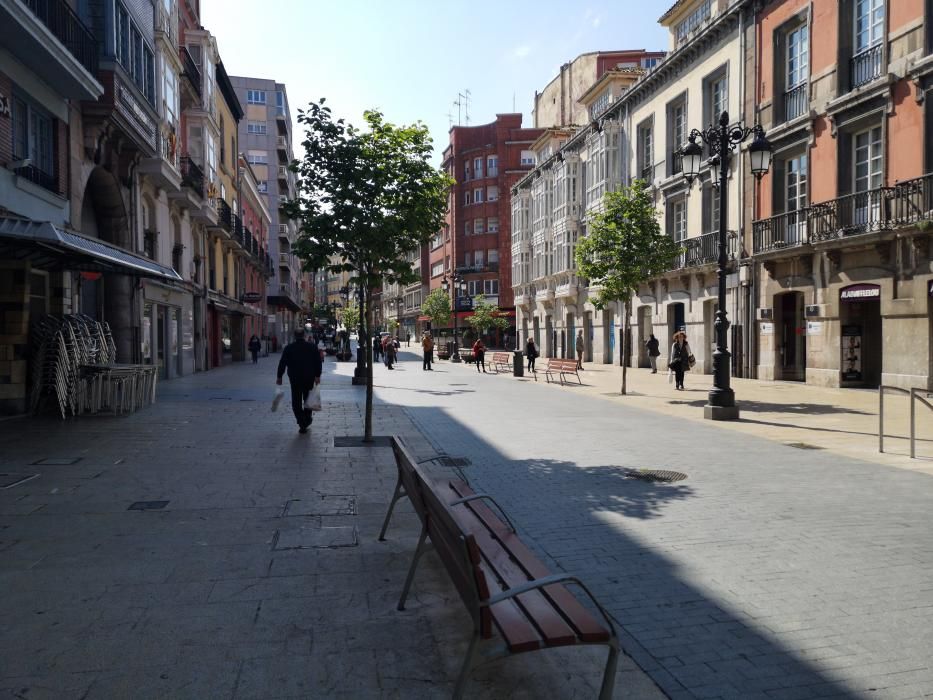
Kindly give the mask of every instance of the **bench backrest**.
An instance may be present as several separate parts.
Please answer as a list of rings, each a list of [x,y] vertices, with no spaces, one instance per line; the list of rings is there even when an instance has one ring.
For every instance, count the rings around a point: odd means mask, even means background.
[[[423,525],[426,519],[426,509],[424,501],[422,484],[427,480],[416,461],[402,441],[400,437],[392,436],[391,442],[400,478],[406,493]]]
[[[563,371],[576,371],[576,360],[564,359],[550,358],[548,361],[548,369],[555,369]]]
[[[508,353],[504,353],[496,352],[493,356],[493,361],[496,363],[508,363],[510,360]]]
[[[481,563],[481,555],[473,535],[465,531],[458,521],[451,507],[441,497],[435,489],[448,488],[434,482],[424,484],[423,493],[427,514],[427,523],[428,535],[435,550],[443,562],[448,573],[466,607],[477,620],[483,638],[489,638],[492,634],[492,622],[489,608],[479,606],[480,600],[488,599],[490,592]]]

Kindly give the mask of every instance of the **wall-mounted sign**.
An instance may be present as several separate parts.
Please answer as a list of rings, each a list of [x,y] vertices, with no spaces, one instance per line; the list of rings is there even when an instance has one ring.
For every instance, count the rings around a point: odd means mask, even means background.
[[[816,336],[822,334],[823,326],[823,322],[819,321],[808,321],[806,328],[806,334],[809,336]]]
[[[774,324],[771,322],[760,322],[759,327],[760,335],[764,336],[766,335],[768,336],[773,335],[774,328]]]
[[[856,301],[880,299],[880,285],[861,283],[847,286],[840,291],[840,299],[843,301]]]
[[[820,314],[820,305],[807,305],[805,308],[805,317],[818,317]]]
[[[847,381],[862,381],[861,354],[862,326],[854,325],[843,325],[841,335],[841,354],[842,380]]]
[[[10,118],[11,114],[10,99],[4,95],[0,94],[0,116]]]
[[[263,295],[259,292],[246,292],[241,295],[241,302],[246,303],[256,303],[262,300]]]
[[[456,299],[456,311],[473,311],[473,301],[472,297],[466,296],[461,296]]]
[[[773,308],[759,308],[758,311],[760,320],[771,320],[773,317]]]

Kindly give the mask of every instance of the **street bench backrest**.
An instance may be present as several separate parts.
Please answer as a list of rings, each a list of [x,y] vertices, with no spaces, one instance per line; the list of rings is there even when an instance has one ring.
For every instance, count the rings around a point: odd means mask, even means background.
[[[493,362],[496,363],[508,364],[511,358],[508,353],[497,352],[493,354]]]
[[[427,513],[427,525],[428,535],[435,550],[441,559],[462,600],[472,615],[477,616],[482,637],[487,640],[492,634],[492,620],[488,607],[480,607],[479,602],[489,598],[490,592],[481,563],[482,558],[474,536],[462,527],[451,508],[438,494],[435,489],[445,487],[432,482],[423,484],[423,495]]]
[[[548,360],[548,369],[552,369],[560,371],[567,371],[576,372],[576,360],[552,358]]]
[[[426,518],[426,511],[423,494],[427,481],[416,461],[399,437],[393,435],[391,442],[401,482],[410,501],[423,525]]]

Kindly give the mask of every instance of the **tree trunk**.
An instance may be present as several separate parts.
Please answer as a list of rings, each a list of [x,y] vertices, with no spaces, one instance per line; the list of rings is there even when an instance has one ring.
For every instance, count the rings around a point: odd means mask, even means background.
[[[624,303],[623,307],[624,311],[623,326],[623,335],[621,343],[621,351],[623,364],[621,394],[624,395],[627,393],[627,367],[629,360],[627,351],[628,349],[629,321],[631,313],[631,300],[627,299]]]
[[[373,383],[373,369],[372,346],[372,342],[367,342],[366,356],[367,360],[366,367],[366,398],[364,432],[364,443],[372,442]],[[367,325],[369,332],[366,337],[372,334],[373,325],[372,306],[372,291],[367,287],[365,291]]]

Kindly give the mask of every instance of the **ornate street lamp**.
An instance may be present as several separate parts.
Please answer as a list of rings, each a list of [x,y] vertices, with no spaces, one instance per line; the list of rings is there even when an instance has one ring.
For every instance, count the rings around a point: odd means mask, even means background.
[[[728,113],[723,111],[716,126],[711,126],[703,131],[693,129],[681,151],[683,166],[683,175],[689,185],[698,176],[703,158],[703,148],[696,140],[700,139],[706,145],[711,157],[709,162],[714,184],[718,184],[720,201],[719,212],[718,303],[715,322],[716,338],[716,349],[713,354],[713,387],[708,394],[708,403],[704,408],[704,417],[713,420],[735,420],[740,416],[733,391],[730,386],[730,354],[727,348],[727,332],[729,325],[726,312],[727,242],[728,182],[729,168],[732,152],[753,133],[755,137],[749,148],[752,173],[759,179],[769,170],[773,150],[761,126],[745,127],[740,124],[730,126]]]
[[[445,293],[452,290],[453,302],[452,306],[455,324],[454,333],[453,349],[451,362],[460,363],[461,361],[459,354],[458,339],[458,322],[457,311],[458,301],[461,291],[466,291],[466,280],[455,273],[449,275],[444,277],[442,284]]]

